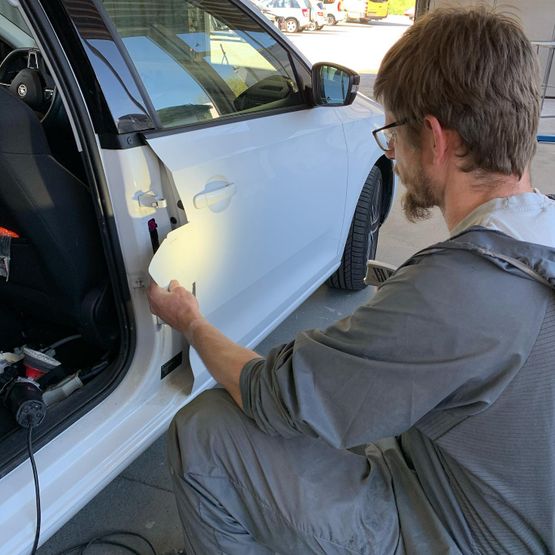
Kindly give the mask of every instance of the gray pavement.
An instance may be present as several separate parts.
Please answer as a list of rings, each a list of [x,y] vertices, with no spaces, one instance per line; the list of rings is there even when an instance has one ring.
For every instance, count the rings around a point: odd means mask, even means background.
[[[107,532],[120,529],[141,533],[153,543],[158,553],[173,552],[182,546],[181,531],[165,461],[165,438],[161,437],[71,520],[38,551],[39,555],[56,555],[71,546]],[[287,341],[302,329],[325,326],[350,313],[373,294],[372,288],[356,293],[345,293],[322,286],[302,305],[281,324],[257,349],[261,354],[265,354],[273,345]],[[377,258],[395,264],[399,264],[419,249],[447,237],[447,230],[438,211],[431,219],[417,224],[410,224],[404,219],[400,206],[401,191],[399,191],[390,216],[381,231]],[[534,185],[546,193],[555,193],[555,184],[552,180],[555,145],[539,145],[532,169]],[[129,552],[115,547],[98,546],[87,550],[87,555],[115,555]],[[545,133],[555,133],[555,118],[543,118],[540,130]],[[374,76],[366,72],[363,76],[363,92],[370,94]],[[555,100],[549,100],[544,107],[544,115],[555,115]],[[134,542],[135,548],[141,553],[149,553],[148,549],[139,542]],[[336,33],[345,39],[347,33]]]

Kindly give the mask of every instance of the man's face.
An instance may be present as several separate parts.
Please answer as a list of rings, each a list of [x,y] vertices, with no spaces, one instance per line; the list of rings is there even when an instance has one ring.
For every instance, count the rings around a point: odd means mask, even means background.
[[[409,139],[409,135],[404,125],[395,129],[390,149],[386,154],[390,159],[395,160],[394,171],[406,188],[402,201],[403,210],[408,220],[412,222],[429,218],[431,214],[431,208],[440,204],[439,187],[434,182],[433,178],[425,169],[422,162],[422,154],[421,147],[416,145]],[[396,120],[392,115],[386,113],[386,125]]]

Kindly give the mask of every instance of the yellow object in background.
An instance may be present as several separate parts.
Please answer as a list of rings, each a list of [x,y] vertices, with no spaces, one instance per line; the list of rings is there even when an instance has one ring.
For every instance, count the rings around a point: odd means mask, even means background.
[[[366,7],[366,17],[369,19],[382,19],[387,17],[389,12],[389,0],[368,0]]]

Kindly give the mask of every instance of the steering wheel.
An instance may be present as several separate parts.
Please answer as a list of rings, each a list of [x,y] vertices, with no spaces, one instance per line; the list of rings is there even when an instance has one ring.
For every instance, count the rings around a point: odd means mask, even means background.
[[[48,115],[57,96],[54,80],[47,69],[40,51],[35,48],[19,48],[10,52],[0,64],[0,86],[4,87],[38,113],[41,123]]]

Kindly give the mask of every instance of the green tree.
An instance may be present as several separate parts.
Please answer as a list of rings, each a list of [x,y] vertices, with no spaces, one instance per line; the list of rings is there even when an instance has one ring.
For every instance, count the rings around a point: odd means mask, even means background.
[[[389,5],[389,13],[393,15],[402,15],[409,8],[415,6],[415,0],[390,0]]]

